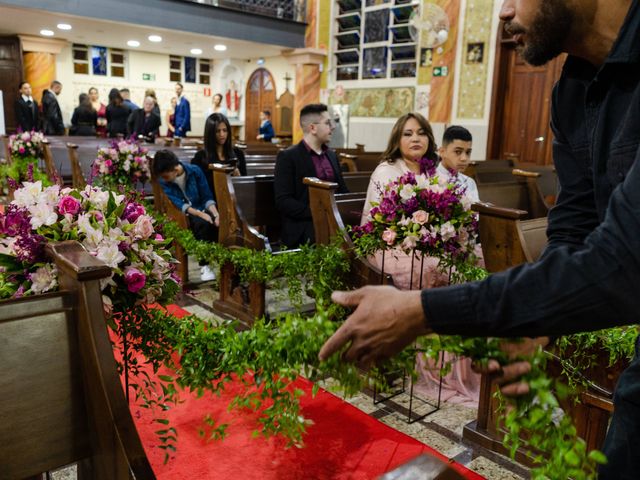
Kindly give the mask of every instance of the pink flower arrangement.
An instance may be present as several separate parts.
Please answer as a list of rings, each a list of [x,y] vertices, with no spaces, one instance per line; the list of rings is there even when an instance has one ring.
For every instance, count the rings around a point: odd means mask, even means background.
[[[44,188],[41,182],[25,182],[24,187],[15,191],[14,200],[0,217],[0,255],[8,267],[0,273],[0,298],[46,292],[58,286],[56,272],[43,256],[46,241],[77,240],[92,254],[112,268],[112,276],[101,284],[106,305],[113,305],[113,312],[123,312],[137,305],[168,301],[176,294],[180,284],[174,274],[176,261],[168,249],[168,243],[154,227],[154,220],[140,204],[126,200],[124,196],[92,186],[79,190],[67,188],[62,189],[56,185]]]
[[[474,252],[477,242],[477,215],[471,211],[471,201],[465,194],[465,188],[456,183],[448,183],[437,177],[433,169],[423,169],[427,173],[418,175],[408,173],[382,187],[382,195],[379,202],[373,203],[369,215],[369,221],[352,229],[356,250],[363,255],[369,255],[381,250],[398,248],[408,253],[415,251],[446,260],[449,264],[474,258]]]
[[[100,148],[92,166],[92,176],[95,180],[95,183],[116,191],[123,187],[127,190],[134,190],[137,184],[146,182],[150,177],[148,150],[142,147],[134,140],[113,141],[108,148]]]
[[[46,137],[40,132],[32,131],[14,134],[9,137],[9,148],[12,158],[17,158],[15,157],[38,159],[42,157],[42,143]]]

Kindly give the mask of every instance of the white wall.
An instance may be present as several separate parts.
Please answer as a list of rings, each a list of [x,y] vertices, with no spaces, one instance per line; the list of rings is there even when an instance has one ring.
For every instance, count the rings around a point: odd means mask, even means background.
[[[170,100],[175,94],[175,84],[169,81],[169,55],[158,54],[138,51],[127,51],[127,58],[126,77],[122,78],[107,76],[86,75],[73,73],[72,49],[70,43],[56,58],[56,78],[63,83],[63,90],[59,98],[59,102],[62,109],[65,122],[69,123],[73,110],[77,105],[79,93],[87,93],[89,88],[94,87],[99,90],[100,99],[104,104],[108,103],[108,94],[111,88],[129,88],[131,92],[131,100],[138,105],[142,105],[145,90],[151,88],[155,90],[161,110],[163,125],[160,130],[164,135],[166,128],[164,116],[170,105]],[[189,135],[199,136],[203,134],[205,114],[211,103],[213,97],[204,97],[204,87],[209,87],[214,95],[215,90],[207,85],[193,84],[182,82],[184,86],[184,95],[188,98],[191,108],[191,120],[192,130]],[[143,79],[143,73],[155,75],[155,80],[149,81]]]

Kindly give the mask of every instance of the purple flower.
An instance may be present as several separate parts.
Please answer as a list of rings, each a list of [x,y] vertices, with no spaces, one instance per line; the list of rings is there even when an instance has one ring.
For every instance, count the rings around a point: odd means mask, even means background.
[[[146,276],[143,272],[138,269],[134,267],[126,267],[124,274],[124,278],[127,288],[129,292],[136,293],[142,289],[146,283]]]
[[[141,205],[135,202],[129,202],[126,206],[122,215],[122,219],[129,221],[129,223],[133,223],[142,215],[146,214],[145,208]]]
[[[66,214],[76,215],[81,209],[81,205],[79,201],[75,198],[69,195],[66,195],[60,199],[58,206],[59,213],[63,215]]]
[[[0,215],[0,222],[2,233],[10,237],[14,237],[28,233],[31,229],[28,211],[11,204],[7,208],[4,215]]]

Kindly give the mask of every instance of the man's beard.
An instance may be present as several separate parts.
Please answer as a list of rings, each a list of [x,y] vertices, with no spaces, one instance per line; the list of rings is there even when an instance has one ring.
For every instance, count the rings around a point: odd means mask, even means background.
[[[563,52],[566,40],[571,31],[574,19],[574,14],[566,4],[566,0],[542,0],[540,9],[527,30],[520,25],[509,21],[505,27],[507,32],[513,34],[526,34],[524,45],[519,44],[516,48],[526,62],[535,66],[543,65],[556,57]]]

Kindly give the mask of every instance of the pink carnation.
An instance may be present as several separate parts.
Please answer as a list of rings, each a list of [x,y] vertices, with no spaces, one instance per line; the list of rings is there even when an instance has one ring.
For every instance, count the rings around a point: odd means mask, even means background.
[[[394,242],[397,236],[397,234],[395,230],[390,229],[386,229],[383,233],[382,236],[382,240],[386,242],[387,244],[391,246]]]
[[[71,196],[67,195],[68,196],[63,196],[60,200],[58,204],[58,210],[60,214],[68,214],[75,215],[79,212],[81,208],[81,204],[78,200]]]
[[[127,286],[128,291],[135,293],[139,291],[145,286],[146,282],[146,276],[143,272],[138,269],[134,267],[126,267],[124,274],[124,279]]]

